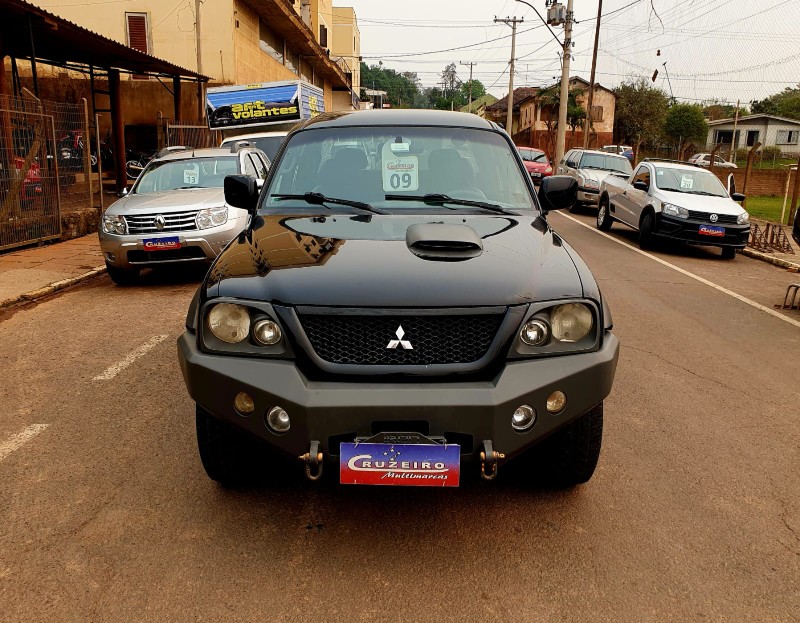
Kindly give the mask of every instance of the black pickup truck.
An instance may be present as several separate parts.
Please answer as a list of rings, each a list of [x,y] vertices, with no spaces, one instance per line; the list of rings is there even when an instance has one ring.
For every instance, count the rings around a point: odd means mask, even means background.
[[[253,220],[216,259],[192,302],[177,349],[186,385],[195,402],[199,455],[210,478],[233,486],[252,475],[252,453],[293,458],[312,480],[321,477],[324,465],[335,469],[341,484],[457,486],[468,468],[491,480],[506,460],[533,483],[564,488],[588,481],[595,469],[601,448],[604,397],[611,391],[619,349],[608,307],[588,266],[547,223],[547,212],[572,206],[577,184],[569,177],[545,178],[537,193],[509,136],[494,123],[461,112],[381,111],[323,114],[294,128],[279,151],[262,189],[247,176],[229,176],[225,182],[227,204],[249,210]]]

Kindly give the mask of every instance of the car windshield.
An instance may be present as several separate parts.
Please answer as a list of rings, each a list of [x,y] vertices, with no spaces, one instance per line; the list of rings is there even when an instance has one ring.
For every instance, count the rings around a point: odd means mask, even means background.
[[[523,176],[523,172],[511,147],[501,134],[482,130],[442,127],[344,127],[308,130],[297,133],[290,139],[279,162],[274,165],[272,180],[262,208],[308,207],[309,203],[301,200],[308,193],[318,193],[326,197],[360,202],[381,210],[400,211],[412,209],[442,212],[446,210],[472,211],[486,209],[475,205],[463,205],[456,202],[469,201],[492,205],[497,209],[533,209],[536,205]],[[322,201],[325,207],[339,207]]]
[[[524,149],[518,149],[519,152],[523,160],[531,162],[535,162],[547,164],[548,162],[547,157],[545,153],[540,151]]]
[[[280,146],[285,138],[285,134],[280,136],[272,136],[260,137],[242,138],[226,140],[223,144],[223,146],[227,146],[236,140],[246,141],[252,144],[266,154],[270,161],[273,160]]]
[[[622,173],[628,175],[632,172],[631,164],[627,158],[609,155],[593,154],[586,153],[582,156],[579,168],[584,169],[596,169]]]
[[[722,197],[727,197],[728,195],[723,185],[715,175],[705,170],[693,170],[659,167],[655,167],[657,188],[667,191]]]
[[[132,193],[139,194],[155,193],[181,189],[208,188],[223,188],[225,176],[239,173],[238,156],[223,156],[179,159],[156,162],[147,167],[132,189]]]

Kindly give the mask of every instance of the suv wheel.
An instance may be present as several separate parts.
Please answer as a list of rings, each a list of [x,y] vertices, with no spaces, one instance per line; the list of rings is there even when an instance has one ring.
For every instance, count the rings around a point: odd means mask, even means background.
[[[731,260],[735,259],[736,255],[736,247],[722,247],[721,252],[721,257],[727,260]]]
[[[107,272],[114,283],[121,286],[132,285],[138,282],[139,273],[139,269],[131,270],[116,267],[107,263],[106,264]]]
[[[250,439],[224,422],[214,417],[197,404],[196,409],[196,429],[199,453],[204,469],[209,477],[226,487],[233,487],[246,483],[251,473],[249,462],[249,450],[252,443]]]
[[[608,198],[603,198],[599,204],[597,218],[597,229],[604,231],[608,231],[611,227],[613,223],[613,218],[610,216]]]
[[[528,461],[526,467],[535,469],[533,476],[537,483],[548,488],[568,488],[588,482],[594,472],[599,458],[602,442],[603,416],[603,403],[600,403],[582,416],[558,431],[530,451],[533,462]]]
[[[654,238],[653,232],[654,230],[654,215],[652,212],[648,212],[643,216],[640,224],[639,237],[639,245],[642,250],[653,248]]]

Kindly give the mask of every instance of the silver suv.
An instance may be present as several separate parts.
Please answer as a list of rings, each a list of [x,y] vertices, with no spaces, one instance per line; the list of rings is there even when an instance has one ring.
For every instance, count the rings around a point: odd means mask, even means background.
[[[142,268],[178,263],[211,262],[247,223],[249,218],[247,211],[226,205],[224,197],[224,180],[227,175],[248,175],[254,177],[260,187],[267,175],[269,161],[263,152],[246,142],[237,142],[231,146],[211,149],[165,148],[148,164],[129,192],[109,207],[103,215],[99,237],[109,275],[116,284],[123,285],[135,282]]]
[[[607,175],[615,175],[627,178],[632,172],[630,161],[624,156],[596,150],[572,149],[567,153],[559,164],[558,173],[564,175],[568,175],[576,179],[578,183],[578,193],[577,198],[578,204],[597,206],[600,186]]]

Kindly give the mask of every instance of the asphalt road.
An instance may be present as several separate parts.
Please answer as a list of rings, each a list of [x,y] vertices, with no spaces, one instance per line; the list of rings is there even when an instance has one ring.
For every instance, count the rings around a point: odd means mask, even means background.
[[[747,301],[771,309],[798,276],[741,256],[731,263],[704,249],[670,248],[645,256],[617,242],[631,243],[635,238],[616,225],[608,239],[560,214],[551,221],[591,266],[611,304],[622,347],[615,388],[607,401],[604,447],[598,470],[589,484],[565,493],[528,490],[510,482],[475,483],[458,490],[351,488],[290,478],[285,484],[226,492],[205,477],[196,452],[192,405],[182,384],[174,347],[196,282],[165,275],[137,288],[116,288],[106,277],[0,318],[0,396],[0,620],[5,621],[477,621],[800,621],[800,471],[799,312],[775,316]]]

